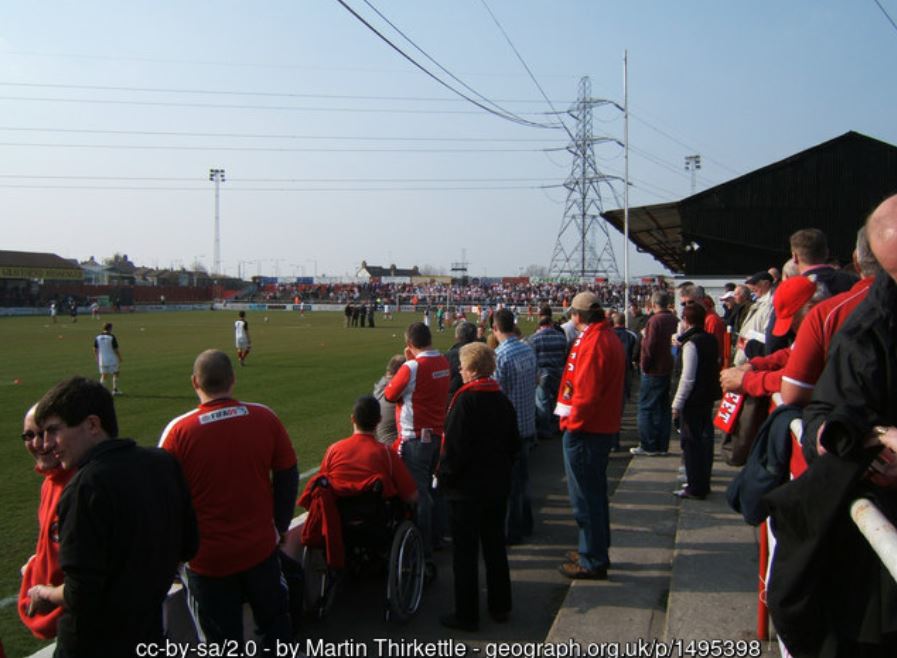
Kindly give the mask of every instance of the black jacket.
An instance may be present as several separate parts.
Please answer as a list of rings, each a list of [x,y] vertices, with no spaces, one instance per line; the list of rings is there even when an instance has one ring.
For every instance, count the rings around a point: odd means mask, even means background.
[[[814,457],[817,432],[824,421],[826,428],[820,439],[828,454],[811,461],[807,473],[767,495],[778,542],[769,590],[769,607],[778,631],[795,656],[897,656],[897,585],[849,518],[849,504],[859,496],[871,496],[893,523],[897,517],[897,496],[893,490],[878,489],[863,477],[877,450],[862,447],[874,425],[897,425],[897,286],[887,274],[881,272],[863,302],[851,314],[833,340],[825,370],[816,385],[812,401],[805,410],[804,451]]]
[[[509,399],[500,391],[481,391],[465,390],[456,398],[446,421],[444,445],[438,468],[438,484],[447,499],[470,499],[504,497],[509,494],[512,465],[520,449],[520,441],[515,410]]]
[[[132,656],[137,642],[162,640],[162,606],[179,563],[193,557],[198,547],[198,530],[189,492],[177,461],[162,449],[138,447],[131,439],[108,439],[89,450],[62,496],[58,507],[60,530],[60,562],[65,575],[65,611],[58,624],[57,655],[92,658]]]
[[[880,272],[866,298],[844,323],[833,339],[825,369],[816,385],[811,403],[804,410],[804,450],[810,462],[815,456],[815,438],[822,423],[827,421],[826,438],[839,454],[857,454],[863,441],[875,425],[897,425],[897,285],[886,273]]]

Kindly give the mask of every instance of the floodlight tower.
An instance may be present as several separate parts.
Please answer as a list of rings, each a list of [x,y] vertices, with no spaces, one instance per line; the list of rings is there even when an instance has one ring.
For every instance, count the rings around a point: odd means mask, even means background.
[[[691,173],[691,192],[693,195],[696,191],[696,174],[697,170],[701,169],[701,156],[697,154],[685,156],[685,162],[684,166],[685,170]]]
[[[213,168],[209,172],[209,180],[215,183],[215,225],[213,267],[213,274],[219,274],[221,270],[220,251],[220,216],[219,212],[220,206],[220,184],[225,182],[225,170]]]
[[[593,147],[595,143],[612,142],[620,144],[618,140],[607,137],[593,137],[592,132],[592,111],[594,107],[609,104],[621,108],[611,101],[592,98],[590,79],[584,76],[579,82],[579,98],[567,112],[576,120],[576,129],[567,150],[574,156],[571,171],[563,186],[568,190],[564,214],[549,268],[550,276],[569,276],[584,279],[600,274],[618,279],[620,275],[606,223],[600,216],[603,206],[599,184],[622,180],[618,177],[601,174],[597,166]],[[597,248],[595,233],[599,232],[600,252]]]
[[[460,262],[451,262],[451,267],[452,277],[456,274],[462,278],[462,282],[467,275],[468,269],[468,263],[466,257],[466,249],[462,249],[462,257]],[[451,308],[451,300],[452,284],[450,279],[448,291],[448,297],[447,306]]]

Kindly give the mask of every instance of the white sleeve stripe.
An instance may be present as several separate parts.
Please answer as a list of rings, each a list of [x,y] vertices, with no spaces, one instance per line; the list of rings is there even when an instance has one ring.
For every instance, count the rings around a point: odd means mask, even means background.
[[[804,389],[812,390],[815,388],[815,384],[810,384],[788,377],[783,376],[782,379],[783,382],[787,382],[794,385]]]
[[[178,417],[177,417],[170,421],[163,431],[157,447],[163,448],[166,440],[171,430],[181,421],[197,413],[199,409],[195,409]]]

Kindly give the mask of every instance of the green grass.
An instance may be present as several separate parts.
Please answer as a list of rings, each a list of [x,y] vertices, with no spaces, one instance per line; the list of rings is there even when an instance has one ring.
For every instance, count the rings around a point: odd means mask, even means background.
[[[318,465],[327,445],[350,434],[349,414],[355,397],[370,392],[391,356],[402,351],[404,328],[418,316],[396,315],[392,321],[382,321],[378,313],[376,328],[344,329],[342,313],[307,313],[303,319],[293,312],[268,312],[269,323],[263,323],[264,313],[248,313],[253,350],[244,368],[237,367],[236,398],[263,403],[275,410],[286,426],[298,455],[300,472]],[[0,600],[19,592],[19,568],[33,551],[37,530],[36,513],[41,479],[33,470],[33,462],[19,438],[22,417],[29,406],[57,381],[75,374],[97,377],[92,345],[102,323],[83,316],[73,325],[65,317],[53,326],[47,317],[0,318],[0,342],[6,349],[0,364],[0,437],[0,498],[3,502],[0,530],[4,548],[0,554]],[[197,404],[189,379],[194,357],[205,348],[220,348],[233,355],[233,312],[173,312],[169,313],[112,314],[101,319],[113,322],[123,359],[120,386],[126,395],[115,399],[121,435],[134,438],[143,445],[155,445],[167,422]],[[41,646],[20,623],[14,605],[0,609],[0,633],[8,658],[29,655]],[[434,345],[445,351],[453,342],[449,331],[434,336]]]

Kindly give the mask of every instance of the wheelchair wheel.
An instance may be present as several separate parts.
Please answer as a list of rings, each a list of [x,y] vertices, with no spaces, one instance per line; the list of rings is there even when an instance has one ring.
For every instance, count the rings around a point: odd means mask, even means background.
[[[322,618],[331,610],[336,588],[336,575],[327,566],[324,552],[320,549],[303,547],[301,562],[304,578],[304,602],[305,610],[311,615],[317,618]]]
[[[423,541],[421,533],[413,522],[406,520],[398,528],[393,539],[388,567],[387,588],[387,619],[404,623],[417,612],[420,606],[424,582],[424,571],[425,561]]]

